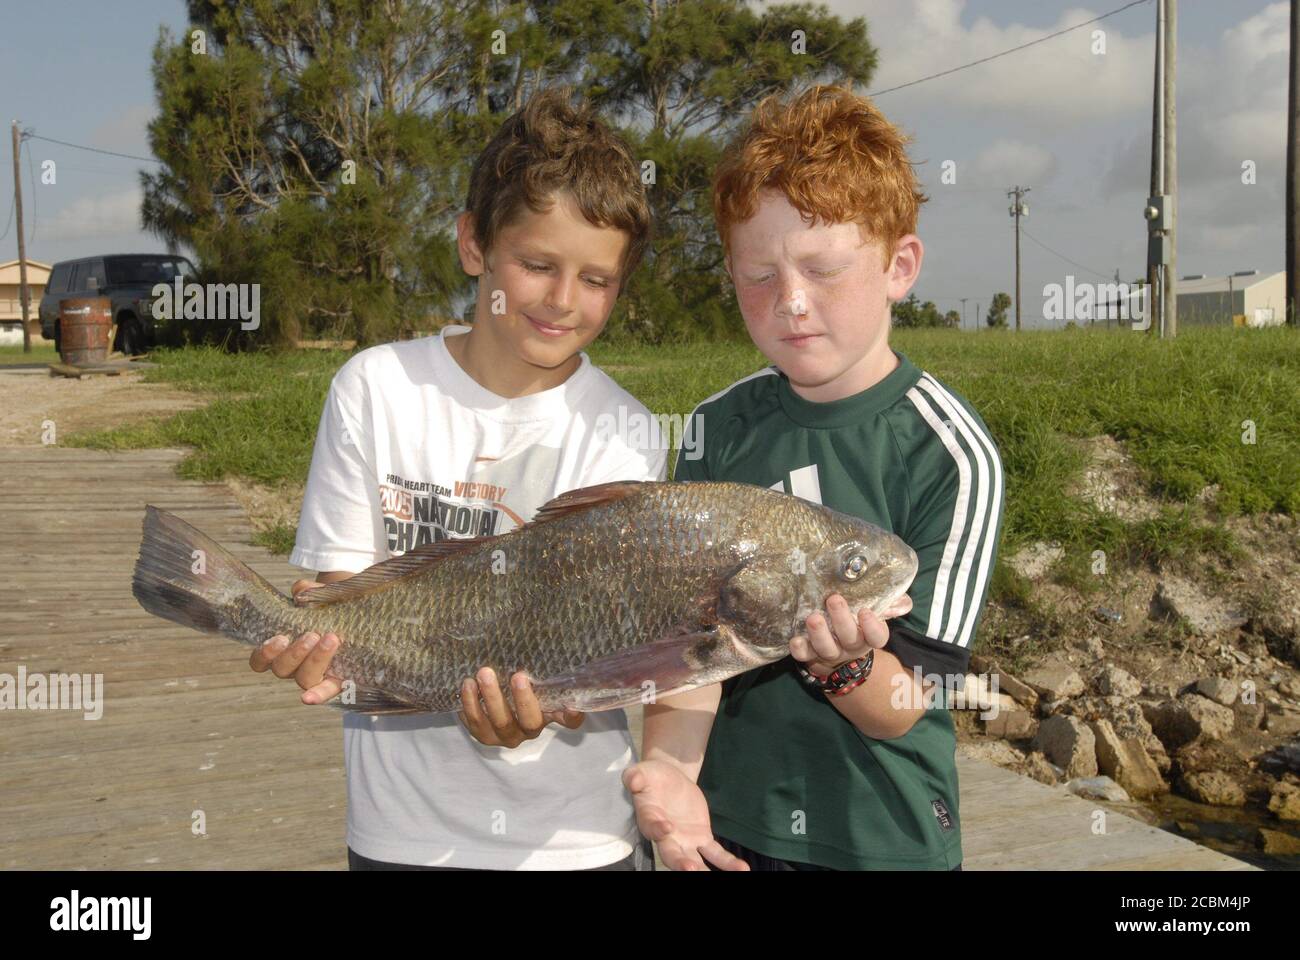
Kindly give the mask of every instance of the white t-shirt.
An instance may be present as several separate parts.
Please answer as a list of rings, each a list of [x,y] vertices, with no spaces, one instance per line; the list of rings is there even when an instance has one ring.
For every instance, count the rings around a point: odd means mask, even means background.
[[[526,521],[548,500],[568,490],[615,480],[658,480],[666,477],[666,455],[656,432],[608,429],[604,425],[622,421],[618,409],[649,419],[649,411],[582,355],[580,368],[561,386],[513,400],[497,396],[473,380],[448,353],[444,337],[469,331],[454,325],[437,337],[385,344],[359,352],[338,371],[330,387],[318,431],[291,563],[314,571],[357,571],[432,539],[500,534]],[[347,844],[360,855],[387,862],[492,869],[582,869],[606,865],[632,854],[637,835],[632,805],[620,781],[635,752],[623,710],[590,713],[578,731],[549,725],[538,738],[513,749],[480,745],[452,714],[381,717],[347,714],[343,722],[348,795]],[[646,436],[646,448],[629,446]]]

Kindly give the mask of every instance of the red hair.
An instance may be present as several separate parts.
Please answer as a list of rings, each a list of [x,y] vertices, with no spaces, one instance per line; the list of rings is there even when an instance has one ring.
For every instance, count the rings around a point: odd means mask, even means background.
[[[784,104],[777,95],[768,96],[756,107],[747,127],[728,144],[715,172],[712,198],[717,228],[725,251],[729,252],[729,230],[754,215],[760,189],[777,189],[808,219],[826,223],[857,222],[868,238],[884,242],[887,264],[899,239],[915,232],[919,207],[928,199],[921,191],[905,146],[911,141],[866,98],[840,86],[816,85]]]

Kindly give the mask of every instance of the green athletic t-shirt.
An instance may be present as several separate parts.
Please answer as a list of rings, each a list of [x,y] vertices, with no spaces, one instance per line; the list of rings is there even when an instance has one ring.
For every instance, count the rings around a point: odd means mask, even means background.
[[[864,519],[900,536],[918,554],[919,570],[909,593],[914,606],[908,615],[890,621],[889,649],[907,669],[948,679],[965,672],[994,564],[1003,514],[1003,472],[998,451],[984,422],[963,398],[895,352],[900,365],[871,389],[841,400],[821,404],[798,397],[782,373],[770,367],[739,381],[697,406],[675,468],[675,480],[744,481],[771,487]],[[791,657],[726,681],[698,782],[709,802],[714,833],[771,857],[839,869],[950,869],[962,862],[954,729],[943,692],[906,735],[885,741],[864,736],[817,691],[803,684]]]

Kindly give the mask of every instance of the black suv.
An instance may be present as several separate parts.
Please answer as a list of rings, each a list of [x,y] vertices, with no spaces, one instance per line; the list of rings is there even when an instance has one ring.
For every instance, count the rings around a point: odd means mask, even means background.
[[[158,283],[173,284],[176,276],[192,280],[197,272],[192,263],[184,257],[167,254],[127,254],[83,258],[55,263],[38,308],[43,337],[54,340],[56,350],[61,350],[61,339],[58,323],[60,300],[75,297],[107,296],[111,299],[113,316],[117,331],[113,349],[128,355],[140,355],[156,344],[156,331],[151,309],[152,289]]]

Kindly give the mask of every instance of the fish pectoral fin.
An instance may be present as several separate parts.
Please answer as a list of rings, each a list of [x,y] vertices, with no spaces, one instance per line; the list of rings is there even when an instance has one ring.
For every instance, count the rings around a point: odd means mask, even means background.
[[[608,710],[638,702],[646,695],[655,696],[662,695],[688,684],[708,666],[708,652],[714,644],[728,642],[714,630],[676,635],[598,659],[566,675],[533,681],[533,687],[544,710],[553,710],[563,707],[585,711]]]
[[[330,706],[345,712],[374,715],[391,715],[430,712],[425,708],[411,703],[383,690],[358,685],[351,691],[345,690],[340,696],[328,702]],[[350,695],[351,702],[343,701]]]

